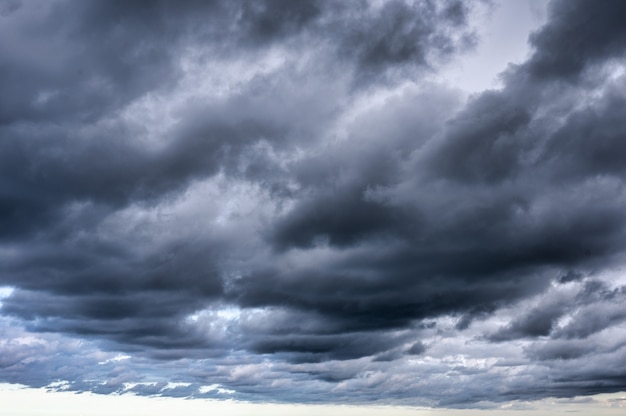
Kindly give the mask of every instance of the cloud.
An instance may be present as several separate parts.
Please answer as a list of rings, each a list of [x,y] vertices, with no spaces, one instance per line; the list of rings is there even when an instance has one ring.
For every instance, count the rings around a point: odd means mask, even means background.
[[[562,78],[569,79],[574,78],[580,74],[586,69],[601,63],[605,60],[623,56],[623,50],[620,45],[625,41],[626,32],[620,22],[620,17],[625,13],[623,4],[616,1],[593,5],[585,1],[553,2],[549,9],[551,23],[530,37],[530,42],[535,47],[535,52],[527,64],[529,73],[533,76],[540,78],[557,79]]]
[[[623,279],[612,277],[623,264],[626,226],[624,188],[624,96],[622,4],[618,2],[552,1],[547,23],[530,36],[531,56],[502,72],[502,87],[465,98],[462,93],[427,79],[478,41],[473,32],[475,13],[483,3],[398,1],[341,3],[329,1],[196,2],[170,3],[80,2],[58,0],[39,7],[6,3],[0,18],[0,54],[2,69],[0,108],[0,285],[12,288],[2,300],[0,318],[10,324],[1,337],[3,380],[40,387],[64,379],[72,391],[301,402],[373,402],[464,407],[486,403],[617,391],[625,387],[615,365],[624,361]],[[71,354],[88,371],[81,373],[67,363]],[[130,359],[111,361],[121,351]]]

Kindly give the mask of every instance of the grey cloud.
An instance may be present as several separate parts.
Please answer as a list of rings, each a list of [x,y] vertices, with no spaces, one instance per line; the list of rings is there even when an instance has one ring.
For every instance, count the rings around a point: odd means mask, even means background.
[[[558,282],[561,283],[566,283],[574,281],[578,281],[584,278],[584,276],[582,273],[572,270],[570,270],[558,278]]]
[[[588,355],[583,355],[577,359],[571,359],[566,361],[556,360],[549,365],[555,382],[549,393],[558,397],[565,397],[569,395],[568,391],[573,390],[583,394],[594,394],[601,390],[609,392],[621,391],[624,387],[624,378],[616,368],[624,362],[624,350],[621,345],[619,347],[610,349],[599,347],[596,350],[596,359],[590,360]],[[599,382],[604,385],[599,386]]]
[[[569,79],[577,77],[586,67],[599,63],[608,58],[623,56],[623,43],[626,39],[626,32],[621,22],[626,15],[626,9],[623,3],[618,0],[612,0],[600,3],[578,0],[569,2],[552,2],[549,10],[551,23],[538,32],[532,35],[530,40],[536,51],[527,64],[530,75],[539,78],[555,79],[562,78]]]
[[[438,56],[433,56],[433,52],[440,54],[444,57],[459,49],[464,50],[473,46],[474,40],[471,34],[461,32],[457,39],[445,32],[455,28],[462,28],[467,24],[466,20],[468,4],[458,1],[447,1],[439,4],[427,2],[418,6],[399,1],[384,2],[380,9],[358,20],[357,24],[347,29],[339,48],[340,54],[354,57],[359,64],[360,78],[367,77],[387,69],[397,71],[407,66],[427,66],[436,64]]]
[[[346,334],[320,335],[299,335],[295,334],[276,336],[266,336],[262,339],[255,341],[251,348],[252,351],[263,354],[278,353],[295,353],[295,361],[314,361],[359,358],[365,356],[370,356],[394,346],[398,341],[390,334],[381,335],[371,334],[348,333]]]
[[[408,355],[409,354],[416,355],[419,355],[425,352],[427,348],[422,342],[418,342],[414,344],[407,350]]]
[[[283,37],[298,30],[315,16],[321,7],[314,2],[299,3],[270,1],[251,4],[231,2],[189,0],[175,4],[160,1],[132,3],[117,1],[99,1],[86,4],[61,1],[52,2],[39,9],[29,5],[13,12],[7,30],[10,37],[21,35],[24,49],[7,45],[3,49],[5,73],[3,80],[2,122],[7,123],[22,121],[67,120],[96,120],[146,93],[175,87],[183,72],[177,63],[184,48],[201,45],[217,47],[222,55],[230,44],[239,45],[253,41],[265,47],[277,37]],[[44,52],[45,60],[36,52]]]
[[[581,342],[563,341],[557,343],[553,342],[531,349],[528,353],[533,358],[540,360],[569,360],[578,358],[591,353],[595,350],[595,347],[591,346],[587,343]]]
[[[469,106],[449,122],[444,140],[434,156],[427,162],[433,165],[434,175],[465,181],[499,181],[510,177],[519,171],[521,162],[520,158],[524,156],[524,147],[519,136],[527,128],[531,117],[525,103],[517,102],[516,97],[511,97],[506,94],[495,92],[485,92],[474,99]]]
[[[624,295],[624,289],[622,286],[621,290],[616,290],[613,297],[603,302],[602,301],[589,304],[582,307],[572,316],[572,321],[555,333],[555,336],[561,337],[569,339],[584,338],[610,327],[617,325],[626,320],[626,314],[623,310],[622,306]]]
[[[4,99],[0,103],[0,121],[4,124],[16,122],[67,119],[93,120],[147,92],[175,86],[182,73],[176,63],[182,50],[189,46],[212,46],[219,54],[228,54],[231,47],[250,51],[301,36],[311,43],[328,42],[331,48],[336,44],[354,56],[358,66],[380,66],[382,71],[397,63],[410,60],[418,67],[428,63],[425,58],[426,51],[449,56],[457,46],[449,31],[443,30],[435,22],[463,33],[466,29],[465,6],[460,2],[448,2],[442,8],[430,3],[413,8],[402,2],[394,2],[384,6],[384,12],[371,11],[368,3],[357,3],[351,8],[331,1],[309,1],[299,2],[277,1],[248,2],[196,1],[189,0],[175,4],[161,1],[135,3],[98,1],[87,4],[59,1],[52,2],[40,8],[28,4],[20,8],[8,8],[13,14],[2,16],[6,21],[2,86]],[[328,31],[340,42],[326,40]],[[20,46],[9,44],[17,38],[21,39]],[[409,14],[420,19],[408,19]]]
[[[455,328],[459,330],[463,330],[468,329],[474,320],[479,320],[487,317],[491,315],[495,310],[495,305],[490,306],[492,307],[486,306],[477,308],[464,312],[459,318],[455,326]]]
[[[254,2],[57,2],[35,9],[34,5],[6,6],[0,31],[2,70],[0,112],[0,284],[15,289],[1,300],[2,318],[21,328],[1,332],[3,339],[17,339],[23,332],[40,337],[40,344],[0,343],[2,380],[42,387],[57,379],[68,380],[71,390],[194,397],[222,395],[201,392],[201,386],[217,384],[248,400],[414,403],[462,407],[488,401],[588,394],[624,389],[624,378],[614,368],[624,361],[622,287],[611,286],[603,274],[621,266],[625,240],[623,76],[612,70],[622,56],[624,6],[615,2],[554,1],[548,22],[531,37],[532,57],[504,73],[502,89],[482,92],[464,101],[451,90],[422,82],[419,77],[472,44],[471,4],[463,2]],[[471,355],[484,363],[495,357],[517,364],[520,378],[505,380],[500,367],[478,367],[457,358]],[[59,363],[80,350],[70,339],[86,340],[90,349],[78,359],[88,372],[55,366],[50,351],[60,349]],[[97,364],[107,350],[131,354],[128,362]],[[502,310],[516,314],[500,330],[490,324]],[[603,334],[616,333],[615,344],[602,347]],[[186,383],[170,389],[163,379]],[[451,383],[450,374],[468,382]],[[522,351],[517,338],[530,345]]]
[[[122,124],[101,121],[115,115],[116,110],[149,93],[175,87],[183,74],[176,64],[183,43],[210,45],[230,40],[239,45],[242,37],[261,43],[253,47],[260,48],[305,30],[327,12],[332,25],[350,25],[350,13],[337,5],[324,2],[268,2],[260,3],[184,2],[174,7],[168,3],[156,2],[129,5],[121,2],[102,2],[74,5],[70,2],[54,2],[36,11],[30,6],[17,10],[6,30],[12,36],[33,26],[39,27],[24,37],[31,44],[20,51],[6,44],[4,97],[8,100],[0,112],[6,118],[1,133],[4,138],[4,175],[8,183],[3,192],[3,228],[10,234],[31,231],[37,228],[38,220],[49,224],[63,217],[63,205],[76,200],[94,199],[98,202],[124,204],[134,199],[154,199],[169,191],[183,188],[192,177],[213,175],[227,159],[236,160],[247,144],[265,140],[276,144],[285,133],[285,113],[278,108],[265,106],[266,101],[293,103],[294,96],[268,94],[254,100],[255,91],[251,90],[218,108],[211,106],[193,110],[192,115],[186,115],[180,132],[173,132],[176,137],[159,152],[152,152],[132,139],[141,132]],[[57,49],[48,60],[21,52],[43,49],[50,45]],[[323,36],[323,27],[310,28],[311,37]],[[233,18],[239,30],[229,28],[225,37],[222,31]],[[86,129],[84,123],[105,123],[97,129]],[[337,8],[347,20],[339,24],[335,19]],[[64,70],[73,61],[85,67],[74,68],[74,72]],[[33,128],[33,123],[43,123],[40,128]],[[58,25],[59,19],[67,24]],[[342,29],[338,36],[345,36]]]
[[[596,106],[569,114],[569,120],[560,129],[556,131],[548,144],[543,157],[549,164],[554,163],[557,167],[554,174],[558,180],[567,180],[567,178],[585,176],[592,174],[623,177],[624,155],[623,144],[619,138],[621,133],[624,129],[623,118],[619,116],[624,110],[625,103],[624,96],[618,93],[608,92]],[[593,136],[593,140],[588,139]]]
[[[402,355],[400,351],[396,351],[392,350],[391,351],[387,351],[382,353],[375,356],[374,361],[386,362],[393,361],[402,357]]]
[[[302,208],[294,210],[292,214],[283,219],[273,230],[272,240],[279,248],[292,247],[310,247],[317,241],[325,241],[334,246],[343,246],[353,244],[361,239],[385,232],[388,227],[393,226],[396,217],[401,216],[373,201],[368,201],[364,189],[348,190],[338,192],[334,190],[323,195],[316,195],[310,200],[303,200],[301,204]],[[398,218],[398,223],[403,222]]]
[[[181,129],[173,132],[173,139],[160,150],[150,150],[130,139],[137,133],[118,123],[104,126],[96,132],[74,125],[63,128],[52,127],[41,132],[28,128],[6,128],[7,138],[3,143],[2,170],[7,183],[3,188],[3,223],[5,237],[18,232],[28,232],[37,227],[64,217],[64,207],[73,202],[90,202],[104,206],[104,213],[126,206],[136,201],[154,202],[174,192],[184,190],[194,178],[214,175],[241,148],[266,138],[278,141],[288,133],[290,125],[281,125],[271,119],[272,113],[266,114],[268,120],[259,115],[245,114],[245,108],[251,113],[262,108],[256,103],[237,96],[231,101],[208,106],[187,116]],[[233,108],[238,108],[242,111],[238,115]],[[71,131],[72,127],[81,132]]]
[[[130,392],[136,393],[140,395],[154,395],[160,393],[167,386],[167,382],[158,382],[160,383],[139,384],[129,389]]]
[[[546,292],[546,299],[537,306],[520,314],[512,321],[495,332],[488,334],[487,339],[494,342],[502,342],[519,338],[539,338],[557,340],[573,340],[569,344],[565,341],[548,342],[547,347],[532,351],[539,356],[558,358],[559,353],[566,357],[575,357],[595,350],[590,345],[577,341],[618,325],[626,318],[620,306],[625,290],[623,286],[611,289],[601,280],[590,279],[582,282],[580,276],[566,282],[577,282],[578,289],[569,293],[557,295]],[[565,347],[568,345],[572,346],[571,350]],[[559,319],[565,323],[558,324]],[[571,270],[568,275],[572,274]]]
[[[491,341],[500,342],[518,338],[529,337],[535,337],[548,336],[551,332],[556,321],[564,312],[562,305],[550,305],[547,307],[542,307],[532,310],[526,315],[519,318],[490,336]]]

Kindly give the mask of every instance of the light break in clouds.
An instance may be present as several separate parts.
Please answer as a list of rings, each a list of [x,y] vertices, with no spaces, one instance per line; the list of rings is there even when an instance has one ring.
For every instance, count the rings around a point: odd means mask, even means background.
[[[233,400],[263,403],[421,406],[451,408],[507,408],[520,403],[626,391],[626,192],[626,2],[618,0],[532,2],[532,13],[517,21],[511,5],[476,1],[281,1],[2,1],[0,14],[0,382],[58,391]],[[456,70],[499,74],[498,88],[479,91],[453,82]],[[517,40],[531,21],[542,21],[510,55],[516,60],[494,63],[494,37]]]

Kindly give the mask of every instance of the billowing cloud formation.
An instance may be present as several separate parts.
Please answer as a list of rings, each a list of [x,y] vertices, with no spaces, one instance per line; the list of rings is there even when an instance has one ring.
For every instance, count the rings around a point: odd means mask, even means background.
[[[0,45],[0,263],[1,308],[0,375],[4,381],[61,389],[300,402],[378,402],[455,406],[552,396],[563,397],[625,390],[626,340],[625,281],[620,272],[626,248],[625,148],[626,76],[623,72],[626,8],[621,1],[553,1],[546,24],[530,36],[531,56],[502,73],[502,87],[464,99],[459,91],[427,81],[427,76],[477,43],[471,18],[484,3],[415,1],[363,2],[305,1],[218,2],[82,2],[60,0],[44,4],[2,2]]]

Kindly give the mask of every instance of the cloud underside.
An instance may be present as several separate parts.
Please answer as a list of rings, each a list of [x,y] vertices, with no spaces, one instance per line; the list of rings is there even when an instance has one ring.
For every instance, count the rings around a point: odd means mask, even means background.
[[[10,288],[1,298],[0,378],[28,385],[70,390],[299,402],[374,402],[449,406],[626,391],[625,281],[621,275],[626,245],[626,104],[624,64],[626,4],[619,1],[552,1],[546,24],[530,36],[531,53],[526,61],[503,69],[501,87],[464,98],[460,91],[429,81],[432,74],[479,43],[472,19],[486,4],[465,2],[267,1],[254,2],[52,2],[40,4],[3,1],[0,8],[0,286]]]

